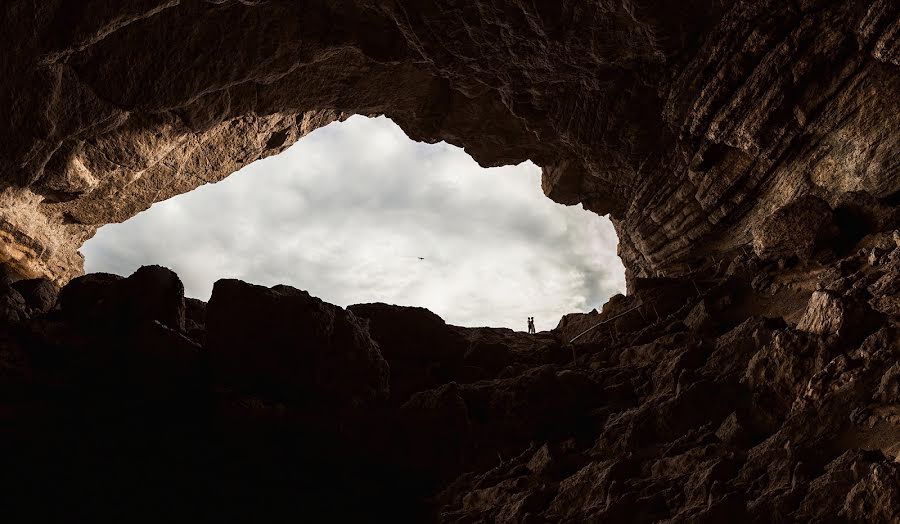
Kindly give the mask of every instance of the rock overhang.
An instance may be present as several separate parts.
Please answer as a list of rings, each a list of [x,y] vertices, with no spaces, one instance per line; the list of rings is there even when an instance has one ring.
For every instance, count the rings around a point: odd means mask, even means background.
[[[150,0],[126,6],[97,1],[75,7],[15,0],[4,7],[7,47],[16,50],[1,61],[6,74],[0,93],[10,112],[0,162],[0,218],[7,241],[2,257],[28,276],[48,276],[61,283],[82,272],[78,248],[102,224],[123,221],[156,202],[221,179],[254,160],[280,152],[310,131],[351,114],[388,114],[415,140],[456,143],[486,167],[532,160],[544,168],[543,189],[555,201],[611,215],[620,237],[620,253],[631,277],[676,276],[750,240],[749,230],[778,209],[811,194],[838,208],[850,193],[863,193],[878,202],[900,191],[894,95],[900,88],[896,34],[897,8],[890,2],[816,2],[795,6],[773,1],[727,6],[701,0],[675,7],[664,1],[640,5],[601,1],[523,3],[515,0],[464,3],[357,0],[343,3]]]

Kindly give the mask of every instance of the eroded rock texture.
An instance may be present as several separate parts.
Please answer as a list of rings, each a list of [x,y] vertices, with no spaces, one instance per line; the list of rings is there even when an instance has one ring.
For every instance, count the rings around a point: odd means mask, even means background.
[[[125,220],[155,202],[222,178],[258,158],[277,153],[311,130],[350,114],[387,114],[417,140],[458,143],[485,166],[533,160],[544,168],[543,190],[554,200],[612,214],[620,234],[622,256],[632,276],[678,275],[750,240],[749,230],[777,209],[804,195],[816,195],[834,207],[860,208],[895,198],[900,187],[896,100],[900,84],[897,3],[887,0],[722,3],[710,0],[680,2],[479,0],[470,2],[383,0],[326,1],[144,0],[138,2],[10,0],[0,9],[4,56],[1,60],[0,104],[7,112],[0,162],[0,222],[4,238],[3,255],[28,277],[45,276],[62,283],[80,272],[78,247],[99,225]]]
[[[503,0],[134,0],[9,0],[0,7],[0,106],[5,111],[0,160],[0,334],[0,469],[4,515],[29,521],[193,521],[692,522],[898,522],[900,503],[900,228],[900,14],[892,0],[715,1]],[[258,158],[277,153],[308,132],[351,114],[387,114],[416,140],[458,143],[484,166],[533,160],[544,168],[542,188],[551,199],[613,217],[628,278],[628,294],[614,297],[599,312],[567,314],[554,331],[531,336],[502,329],[454,327],[425,310],[373,303],[340,309],[294,289],[220,280],[209,304],[187,298],[175,273],[149,266],[128,277],[82,273],[78,247],[101,225],[126,219],[154,203],[224,177]]]

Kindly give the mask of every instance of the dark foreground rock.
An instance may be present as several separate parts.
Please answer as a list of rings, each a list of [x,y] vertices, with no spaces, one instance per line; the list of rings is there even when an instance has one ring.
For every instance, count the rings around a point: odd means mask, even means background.
[[[47,279],[40,278],[23,280],[14,283],[12,287],[20,293],[28,306],[40,313],[46,313],[55,305],[58,297],[59,289],[53,282]]]
[[[207,346],[216,371],[224,382],[254,391],[323,408],[348,406],[363,407],[387,398],[389,393],[389,368],[363,322],[351,312],[324,302],[303,291],[286,286],[266,288],[234,280],[220,280],[215,285],[206,312]]]
[[[267,288],[232,280],[218,281],[209,304],[184,298],[176,275],[160,267],[143,268],[128,278],[99,274],[73,279],[50,309],[33,300],[45,284],[16,282],[3,288],[7,312],[0,335],[0,444],[10,452],[0,457],[0,471],[12,488],[2,494],[10,520],[47,520],[61,511],[80,520],[298,520],[424,522],[896,522],[900,505],[900,475],[894,461],[900,452],[900,319],[893,305],[900,293],[900,233],[891,231],[867,235],[842,259],[825,250],[797,269],[734,252],[727,271],[711,269],[690,282],[642,278],[628,296],[616,296],[598,313],[567,316],[553,332],[531,335],[506,329],[453,327],[425,309],[375,304],[338,308],[285,285]],[[572,335],[605,321],[571,345]]]

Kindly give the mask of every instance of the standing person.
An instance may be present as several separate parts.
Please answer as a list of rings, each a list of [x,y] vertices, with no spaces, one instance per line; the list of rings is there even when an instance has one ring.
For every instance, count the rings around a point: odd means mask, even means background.
[[[534,320],[533,317],[528,317],[528,333],[530,334],[534,334],[535,332]]]

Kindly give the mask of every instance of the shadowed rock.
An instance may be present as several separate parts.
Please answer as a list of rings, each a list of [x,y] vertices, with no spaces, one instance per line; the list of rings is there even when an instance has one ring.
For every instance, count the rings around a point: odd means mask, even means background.
[[[158,266],[143,266],[127,278],[109,274],[100,273],[90,274],[75,279],[62,289],[59,295],[59,303],[63,313],[80,317],[92,319],[97,322],[113,325],[115,329],[124,328],[139,323],[156,321],[177,331],[183,331],[185,326],[184,287],[177,275],[169,269]]]
[[[815,250],[829,240],[836,241],[837,229],[834,223],[832,210],[826,202],[813,196],[806,196],[780,208],[766,218],[753,229],[753,247],[756,255],[765,260],[775,260],[792,257],[804,261],[809,260]]]
[[[851,344],[860,342],[868,335],[877,329],[882,320],[882,315],[874,310],[864,301],[854,297],[837,295],[837,293],[819,290],[813,293],[810,299],[804,314],[800,319],[797,325],[797,330],[823,335],[833,335],[845,340]]]
[[[387,398],[389,391],[389,367],[363,321],[350,312],[312,297],[306,292],[287,286],[261,287],[234,280],[220,280],[214,286],[206,314],[207,343],[216,371],[223,380],[248,390],[298,399],[319,409],[325,409],[329,406],[361,408]]]
[[[39,278],[18,281],[12,285],[24,298],[28,306],[41,313],[45,313],[54,307],[57,301],[59,289],[53,282],[47,279]]]

